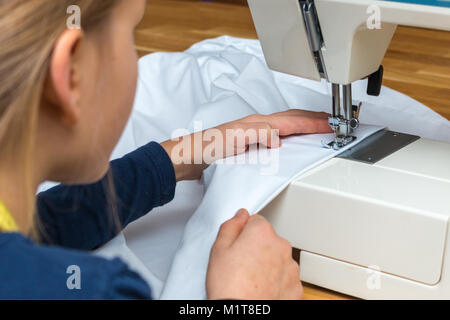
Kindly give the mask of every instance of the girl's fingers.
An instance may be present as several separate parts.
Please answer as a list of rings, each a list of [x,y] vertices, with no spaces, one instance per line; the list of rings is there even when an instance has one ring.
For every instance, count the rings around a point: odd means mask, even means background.
[[[254,130],[255,134],[256,134],[251,141],[248,141],[249,145],[258,143],[265,146],[269,148],[276,148],[280,147],[281,141],[279,135],[279,130],[273,128],[269,123],[265,122],[259,123],[252,123],[248,124],[251,130]]]
[[[292,109],[287,111],[276,113],[269,115],[253,115],[243,119],[242,122],[247,124],[252,123],[266,122],[274,129],[279,130],[279,135],[284,136],[296,134],[329,133],[333,131],[328,124],[328,120],[329,114],[321,112],[314,112],[296,109]]]
[[[249,219],[249,212],[245,209],[240,209],[234,217],[221,225],[215,244],[214,243],[215,248],[223,248],[230,247],[237,239],[246,225]]]
[[[328,118],[307,117],[301,116],[295,115],[297,116],[279,116],[267,119],[273,128],[279,129],[280,135],[283,136],[297,134],[328,133],[332,132],[332,130],[328,124]]]
[[[328,114],[293,109],[283,112],[277,113],[270,115],[263,115],[255,114],[240,120],[223,125],[219,128],[224,131],[226,136],[225,145],[229,147],[234,150],[234,154],[239,154],[246,151],[248,146],[256,144],[264,145],[269,148],[277,148],[281,146],[281,141],[280,136],[285,136],[297,134],[331,133],[333,132],[328,123]],[[227,151],[231,149],[224,146]],[[228,151],[227,156],[231,155]]]

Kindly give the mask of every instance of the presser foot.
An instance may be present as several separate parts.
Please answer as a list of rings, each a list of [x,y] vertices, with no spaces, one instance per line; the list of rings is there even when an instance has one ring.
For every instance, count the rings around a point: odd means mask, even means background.
[[[328,149],[339,150],[350,143],[356,140],[356,137],[352,136],[336,136],[335,140],[328,143],[322,141],[323,148],[324,147]]]
[[[351,135],[352,132],[359,127],[359,122],[358,118],[361,105],[360,103],[359,106],[353,106],[352,112],[352,116],[349,121],[341,116],[337,116],[329,117],[328,122],[330,126],[335,133],[335,140],[328,143],[322,141],[322,145],[326,148],[331,149],[338,150],[352,142],[357,138]]]

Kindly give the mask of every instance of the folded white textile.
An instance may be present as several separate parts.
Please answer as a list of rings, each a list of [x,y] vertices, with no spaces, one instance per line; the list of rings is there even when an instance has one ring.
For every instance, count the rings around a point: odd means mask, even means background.
[[[114,159],[153,140],[161,142],[170,138],[175,129],[185,128],[190,132],[194,131],[196,122],[201,119],[204,129],[254,113],[267,114],[293,108],[331,112],[331,88],[325,81],[317,82],[270,71],[267,67],[258,41],[235,38],[226,36],[201,42],[182,53],[156,53],[142,58],[139,63],[139,81],[134,110],[124,134],[114,153]],[[257,212],[279,193],[297,175],[335,155],[334,151],[321,148],[321,140],[331,140],[331,136],[325,135],[294,136],[284,140],[281,150],[272,150],[264,156],[253,149],[253,155],[261,155],[268,165],[215,164],[206,171],[202,182],[184,182],[178,185],[174,201],[131,224],[124,231],[126,242],[116,246],[118,254],[126,245],[152,273],[158,279],[152,280],[150,276],[145,277],[152,287],[160,288],[161,283],[165,283],[161,296],[154,290],[155,298],[172,299],[205,299],[205,273],[210,249],[221,223],[233,216],[239,208],[245,207],[253,213]],[[417,101],[383,86],[380,97],[370,97],[365,94],[367,81],[359,81],[353,85],[354,104],[363,103],[360,118],[361,122],[372,126],[363,126],[358,131],[358,142],[380,128],[386,126],[390,129],[419,135],[423,137],[450,142],[450,122]],[[278,151],[279,161],[271,162]],[[134,266],[133,258],[128,263]]]

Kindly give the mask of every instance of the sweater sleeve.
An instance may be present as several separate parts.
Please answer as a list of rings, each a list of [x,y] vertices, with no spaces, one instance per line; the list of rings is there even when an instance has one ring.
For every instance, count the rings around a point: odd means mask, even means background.
[[[126,226],[131,222],[141,217],[156,207],[161,206],[169,202],[174,198],[176,182],[175,172],[170,157],[158,143],[152,142],[119,159],[112,161],[107,175],[100,181],[91,185],[58,186],[38,195],[37,200],[37,221],[40,238],[42,243],[86,250],[92,250],[104,244],[115,236]]]
[[[106,259],[81,251],[53,246],[37,245],[23,235],[16,233],[0,233],[0,299],[36,299],[40,300],[55,299],[59,300],[138,299],[152,299],[151,288],[139,274],[133,271],[119,258]]]

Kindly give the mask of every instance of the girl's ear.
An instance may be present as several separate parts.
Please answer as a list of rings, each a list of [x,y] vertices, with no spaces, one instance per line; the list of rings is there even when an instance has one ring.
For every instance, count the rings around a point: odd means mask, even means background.
[[[52,113],[58,115],[65,125],[71,126],[77,123],[80,117],[81,110],[79,102],[81,93],[80,90],[80,67],[78,63],[78,53],[80,44],[83,37],[83,32],[78,29],[66,29],[59,37],[56,42],[52,54],[46,84],[44,91],[44,98],[49,106],[53,109]]]

